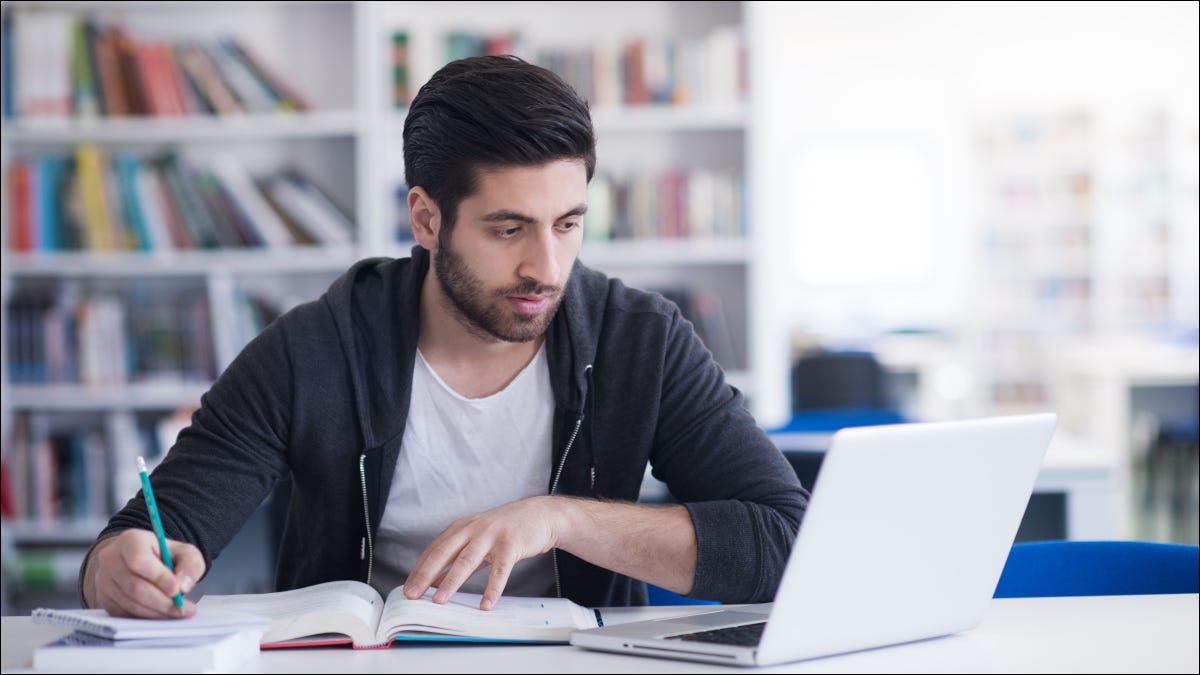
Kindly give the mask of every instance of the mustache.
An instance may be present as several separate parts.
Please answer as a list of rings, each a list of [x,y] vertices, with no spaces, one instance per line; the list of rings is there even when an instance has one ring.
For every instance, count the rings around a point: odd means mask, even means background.
[[[561,288],[557,286],[541,284],[535,281],[531,281],[510,287],[498,290],[497,294],[503,296],[509,296],[518,295],[522,296],[533,295],[543,295],[554,296],[561,293]]]

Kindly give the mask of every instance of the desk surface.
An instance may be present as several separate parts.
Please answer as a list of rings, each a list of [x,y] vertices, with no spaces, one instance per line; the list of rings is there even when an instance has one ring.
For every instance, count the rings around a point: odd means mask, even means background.
[[[1053,672],[1064,673],[1113,672],[1198,673],[1200,664],[1200,595],[1173,595],[1006,599],[994,600],[981,626],[957,635],[898,646],[794,663],[761,670],[769,672],[878,672],[901,673]],[[511,673],[622,672],[745,672],[745,669],[586,651],[568,646],[406,645],[385,650],[357,652],[345,649],[298,649],[265,651],[240,672],[342,672],[468,672]],[[28,617],[4,617],[1,664],[5,672],[19,672],[30,663],[33,646],[56,638],[63,630],[34,624]],[[663,607],[608,610],[609,619],[665,616],[673,610]],[[694,613],[698,607],[686,607],[676,613]]]

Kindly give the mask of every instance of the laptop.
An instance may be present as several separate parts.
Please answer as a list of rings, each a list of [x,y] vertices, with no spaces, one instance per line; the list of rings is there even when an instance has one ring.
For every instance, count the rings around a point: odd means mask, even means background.
[[[1056,423],[1056,414],[1045,413],[934,423],[914,423],[841,429],[833,435],[773,604],[732,606],[678,619],[645,620],[573,632],[570,644],[589,649],[734,665],[763,666],[920,640],[968,630],[980,623],[993,594],[1030,497]]]

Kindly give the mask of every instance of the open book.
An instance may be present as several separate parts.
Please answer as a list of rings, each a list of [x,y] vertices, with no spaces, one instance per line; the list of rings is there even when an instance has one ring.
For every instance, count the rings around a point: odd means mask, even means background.
[[[568,643],[572,631],[599,626],[595,612],[564,598],[542,598],[502,597],[490,611],[479,610],[481,595],[458,592],[446,604],[434,604],[431,599],[435,589],[430,589],[421,600],[409,600],[403,594],[403,586],[392,589],[386,600],[372,587],[359,581],[333,581],[299,589],[266,594],[206,595],[198,602],[199,611],[226,609],[258,614],[272,620],[271,626],[262,637],[263,648],[349,644],[358,649],[387,647],[395,640],[442,640],[557,643]]]

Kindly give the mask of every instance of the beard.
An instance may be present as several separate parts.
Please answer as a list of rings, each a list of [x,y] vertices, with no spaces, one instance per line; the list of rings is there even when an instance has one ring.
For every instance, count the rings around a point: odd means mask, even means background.
[[[504,288],[492,290],[487,289],[449,242],[449,236],[439,242],[435,268],[435,272],[452,314],[475,336],[507,342],[522,343],[531,342],[544,334],[559,308],[562,297],[562,288],[531,281]],[[507,300],[509,296],[536,295],[548,295],[546,307],[536,314],[521,314],[512,309]]]

